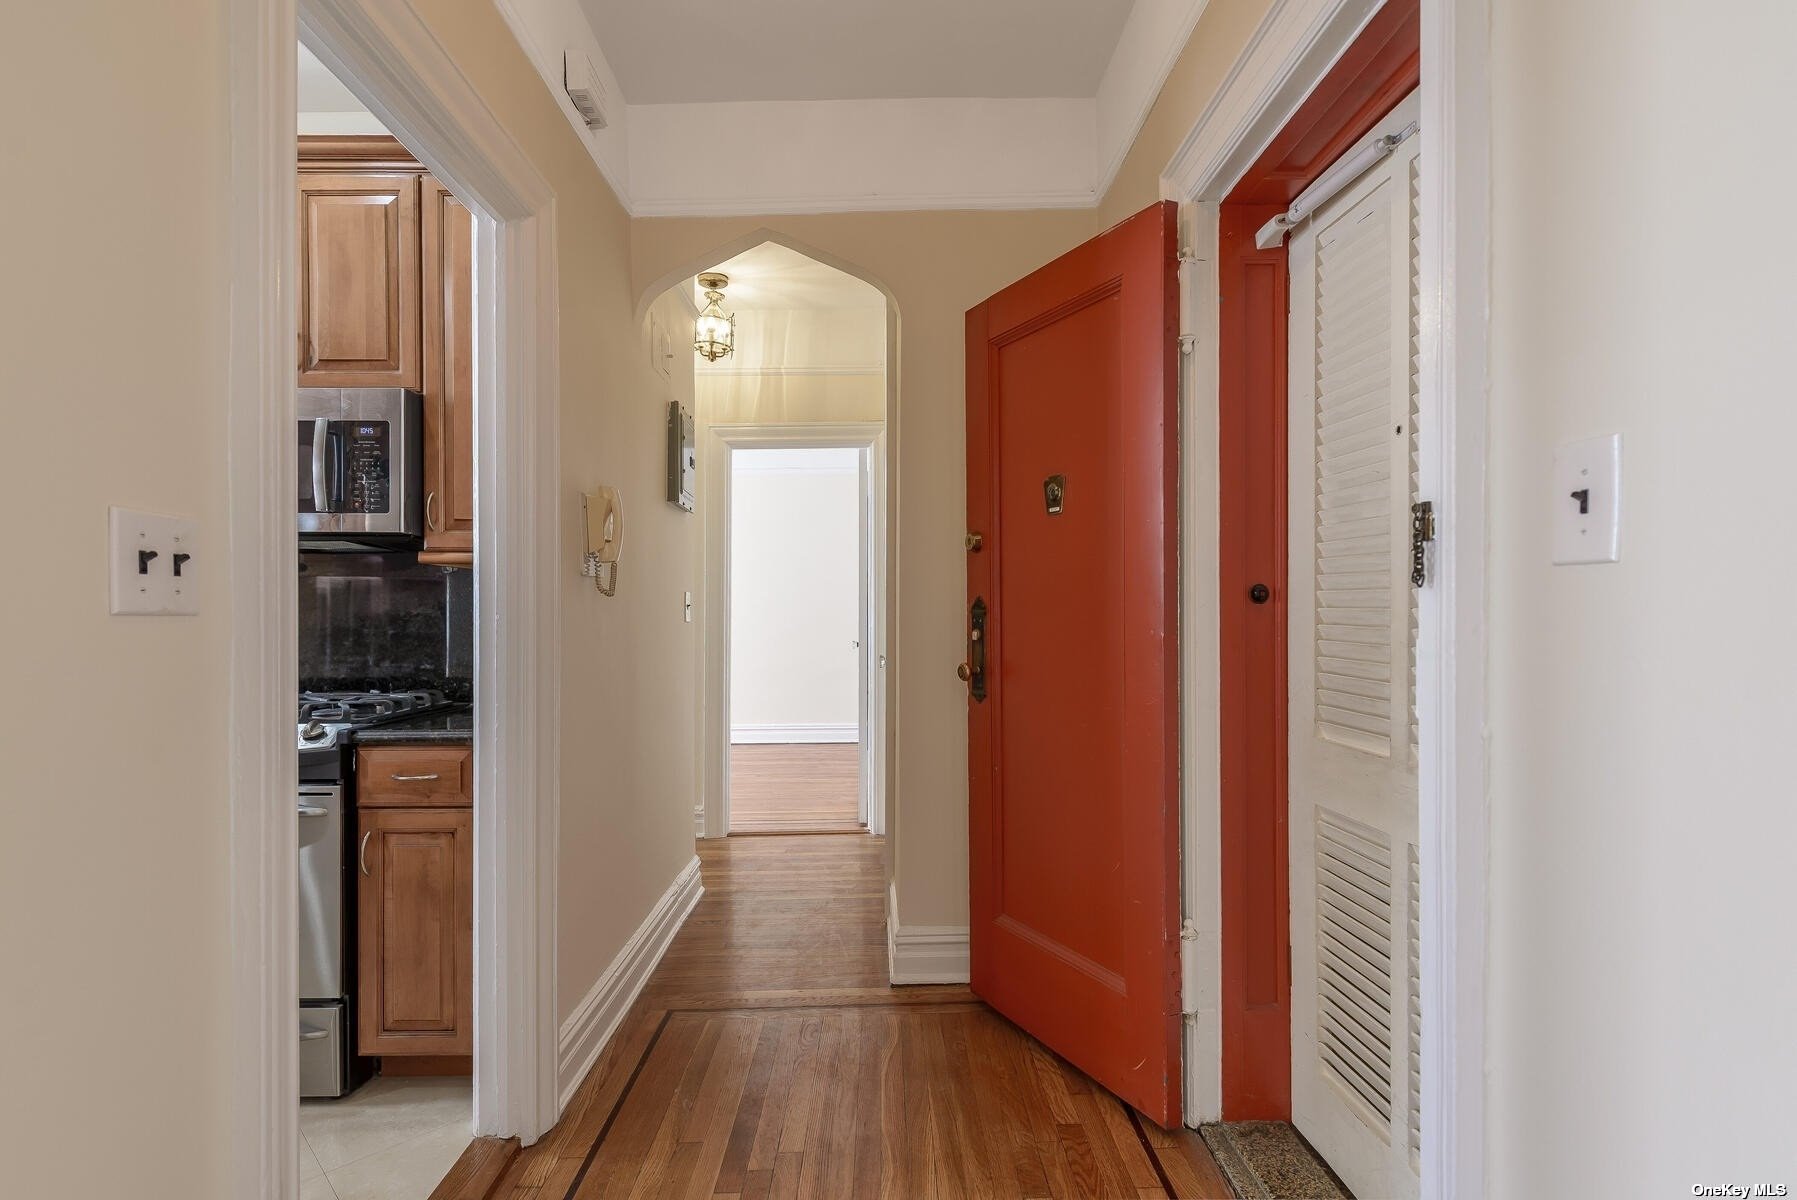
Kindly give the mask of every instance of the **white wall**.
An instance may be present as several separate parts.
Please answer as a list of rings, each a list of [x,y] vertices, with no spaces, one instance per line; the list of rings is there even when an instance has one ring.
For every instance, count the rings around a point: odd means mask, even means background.
[[[859,712],[860,573],[860,450],[852,449],[739,449],[733,453],[731,552],[731,723],[734,740],[853,740]]]
[[[1785,199],[1797,191],[1797,161],[1786,146],[1797,86],[1788,58],[1797,38],[1797,9],[1782,0],[1716,5],[1687,0],[1494,3],[1494,267],[1491,450],[1491,882],[1489,1167],[1493,1196],[1691,1196],[1693,1184],[1796,1180],[1797,960],[1788,930],[1797,907],[1797,798],[1789,749],[1797,719],[1791,455],[1797,432],[1790,354],[1797,309]],[[1619,565],[1556,567],[1549,565],[1552,449],[1562,440],[1614,431],[1624,434],[1623,550]]]

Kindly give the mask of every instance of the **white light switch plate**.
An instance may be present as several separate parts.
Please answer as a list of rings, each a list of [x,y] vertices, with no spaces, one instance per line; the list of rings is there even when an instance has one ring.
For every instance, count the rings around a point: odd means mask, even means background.
[[[1564,444],[1555,451],[1553,478],[1553,560],[1555,564],[1619,562],[1620,528],[1621,434],[1612,434]],[[1584,493],[1585,512],[1581,513],[1580,492]]]
[[[112,507],[110,513],[111,613],[121,615],[189,615],[197,613],[197,524],[191,519]],[[180,564],[180,574],[176,575],[176,556],[187,556]],[[140,554],[153,555],[145,560]]]

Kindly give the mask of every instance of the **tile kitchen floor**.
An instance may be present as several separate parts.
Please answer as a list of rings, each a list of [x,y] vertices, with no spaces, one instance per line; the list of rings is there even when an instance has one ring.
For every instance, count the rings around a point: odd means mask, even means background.
[[[377,1078],[342,1100],[302,1101],[300,1112],[300,1200],[425,1200],[471,1140],[471,1081],[466,1077],[446,1078]]]

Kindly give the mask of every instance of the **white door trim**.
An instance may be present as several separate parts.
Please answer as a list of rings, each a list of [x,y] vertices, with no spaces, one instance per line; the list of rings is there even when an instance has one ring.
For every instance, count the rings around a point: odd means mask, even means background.
[[[864,539],[860,587],[867,612],[864,628],[876,631],[863,637],[860,712],[865,725],[862,738],[861,803],[870,834],[884,834],[886,827],[885,778],[873,748],[886,745],[883,648],[876,632],[887,627],[891,615],[885,613],[889,499],[886,486],[885,422],[878,422],[776,424],[717,424],[707,428],[706,462],[713,482],[705,491],[707,648],[704,672],[703,756],[708,766],[699,823],[702,838],[724,837],[729,834],[730,655],[730,550],[732,530],[732,456],[735,449],[855,448],[861,451],[864,498],[869,503],[872,539]]]
[[[294,1041],[296,856],[288,805],[296,771],[287,732],[296,685],[296,564],[290,484],[294,417],[295,33],[478,215],[477,277],[476,320],[481,375],[477,427],[477,679],[475,885],[475,1132],[537,1138],[556,1121],[555,919],[560,693],[551,662],[559,618],[558,387],[554,194],[407,0],[231,0],[232,232],[231,418],[228,435],[234,648],[231,675],[233,978],[236,1046],[234,1192],[287,1200],[297,1193],[297,1047]]]
[[[1484,1194],[1485,1016],[1488,821],[1485,773],[1485,498],[1490,226],[1489,0],[1422,0],[1421,228],[1423,496],[1436,502],[1437,541],[1419,605],[1418,688],[1423,1037],[1423,1197],[1475,1200]],[[1215,308],[1216,207],[1377,10],[1382,0],[1277,0],[1163,173],[1162,196],[1180,201],[1190,254],[1182,272],[1182,333],[1194,338],[1183,384],[1183,725],[1183,870],[1188,928],[1187,1064],[1187,1113],[1213,1120],[1220,1110],[1219,946],[1216,603],[1217,319]]]

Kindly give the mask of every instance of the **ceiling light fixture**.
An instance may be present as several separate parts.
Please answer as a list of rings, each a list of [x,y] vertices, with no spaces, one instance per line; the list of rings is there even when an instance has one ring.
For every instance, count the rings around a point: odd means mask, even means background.
[[[712,363],[734,352],[734,314],[725,314],[722,309],[723,291],[729,284],[728,276],[721,273],[710,272],[698,275],[698,284],[704,291],[707,303],[695,322],[694,351]]]

